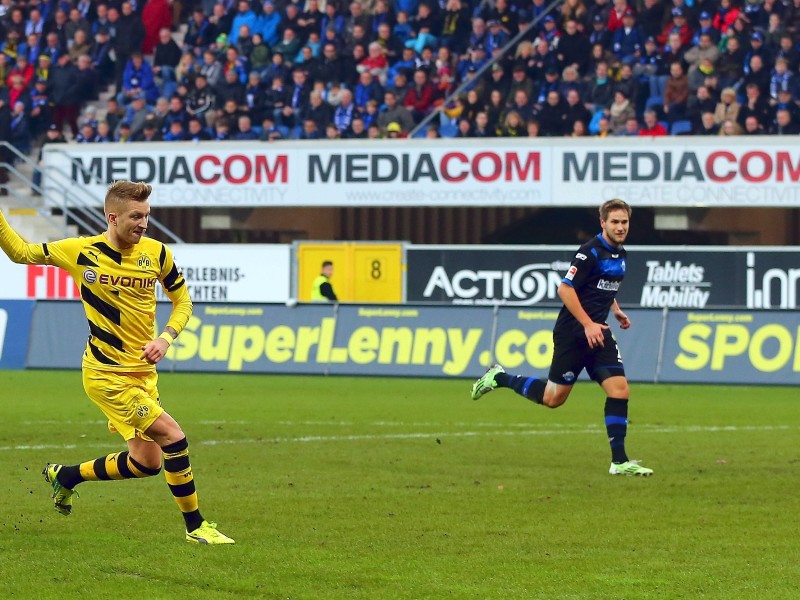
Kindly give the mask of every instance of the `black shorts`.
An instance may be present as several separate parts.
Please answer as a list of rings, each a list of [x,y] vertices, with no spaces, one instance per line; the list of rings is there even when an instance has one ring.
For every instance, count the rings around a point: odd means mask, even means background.
[[[584,367],[591,379],[599,383],[613,376],[625,376],[624,368],[620,352],[610,330],[604,329],[604,347],[589,348],[588,342],[584,336],[580,338],[569,334],[561,336],[554,332],[554,351],[548,379],[560,385],[573,385]]]

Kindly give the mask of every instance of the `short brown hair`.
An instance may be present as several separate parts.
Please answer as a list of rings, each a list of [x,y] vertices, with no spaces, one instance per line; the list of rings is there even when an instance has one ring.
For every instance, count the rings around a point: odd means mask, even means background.
[[[105,202],[104,207],[106,215],[112,212],[116,212],[128,201],[133,201],[142,202],[147,200],[152,192],[152,186],[143,182],[135,182],[124,180],[113,182],[108,188],[105,198]]]
[[[602,204],[599,210],[600,218],[602,221],[606,221],[610,212],[616,210],[624,210],[630,219],[632,208],[623,200],[616,198],[607,201]]]

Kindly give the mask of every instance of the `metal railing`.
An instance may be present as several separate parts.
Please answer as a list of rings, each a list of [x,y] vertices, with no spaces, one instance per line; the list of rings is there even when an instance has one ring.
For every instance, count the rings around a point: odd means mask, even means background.
[[[74,188],[78,188],[82,195],[77,198],[85,210],[93,209],[102,215],[103,231],[106,227],[105,216],[101,208],[104,204],[104,198],[98,196],[88,187],[75,180],[72,175],[59,168],[49,166],[44,168],[45,182],[49,176],[55,180],[55,176],[59,176],[64,179],[62,186],[57,188],[59,192],[69,191],[71,198],[77,197],[72,193]],[[75,158],[67,151],[60,148],[56,145],[51,145],[47,148],[48,152],[59,154],[65,157],[69,162],[71,166],[82,174],[84,181],[90,180],[97,184],[105,187],[108,184],[95,173],[86,169],[80,161]],[[182,239],[157,219],[151,216],[148,220],[149,225],[153,227],[174,243],[183,243]]]
[[[95,227],[90,224],[81,216],[67,206],[57,205],[62,210],[63,218],[59,218],[53,215],[51,210],[37,207],[28,194],[23,194],[7,183],[3,187],[9,196],[18,202],[35,210],[38,216],[45,220],[65,237],[71,235],[67,220],[69,218],[88,231],[94,231]],[[11,177],[19,181],[33,192],[44,198],[46,193],[43,187],[35,182],[15,166],[17,161],[27,165],[34,173],[38,170],[38,166],[32,159],[8,142],[0,141],[0,147],[4,148],[11,153],[13,162],[0,162],[0,168],[4,168]]]
[[[36,210],[39,216],[45,219],[66,237],[70,235],[67,219],[71,220],[92,235],[106,230],[107,224],[103,209],[104,199],[96,194],[87,186],[73,179],[72,174],[58,167],[49,166],[41,169],[33,160],[8,142],[0,140],[0,147],[6,148],[17,160],[29,166],[33,172],[41,171],[43,183],[38,184],[15,167],[13,163],[0,163],[0,168],[5,168],[11,175],[44,199],[46,209],[35,207],[28,194],[21,194],[13,187],[7,184],[3,187],[15,200]],[[91,180],[101,185],[106,186],[96,175],[88,171],[65,150],[51,146],[47,151],[61,154],[84,175],[84,180]],[[151,216],[148,223],[175,244],[184,241],[162,223]],[[62,211],[64,219],[58,219],[51,212],[52,207]]]
[[[476,71],[473,79],[461,82],[452,93],[445,98],[441,105],[442,107],[446,106],[466,89],[472,85],[487,71],[496,63],[503,58],[512,49],[541,21],[548,15],[552,14],[553,9],[562,4],[564,0],[553,0],[538,17],[534,18],[524,29],[522,29],[503,47],[498,55],[490,59]],[[436,110],[432,110],[425,118],[411,130],[408,137],[413,138],[419,132],[425,128],[430,122],[436,118],[440,118],[440,111]]]

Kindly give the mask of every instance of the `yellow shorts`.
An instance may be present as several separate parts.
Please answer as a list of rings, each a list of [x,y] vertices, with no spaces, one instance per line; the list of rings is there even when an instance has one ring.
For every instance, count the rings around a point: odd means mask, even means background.
[[[156,372],[140,373],[121,373],[95,370],[83,367],[83,386],[90,400],[96,404],[109,420],[109,430],[120,434],[126,441],[137,437],[151,441],[144,433],[164,411],[160,404],[157,382],[158,376]]]

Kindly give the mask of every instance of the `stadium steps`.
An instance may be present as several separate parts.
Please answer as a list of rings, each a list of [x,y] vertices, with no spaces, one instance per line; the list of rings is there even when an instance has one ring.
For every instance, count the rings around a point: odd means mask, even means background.
[[[0,196],[0,207],[9,222],[22,237],[31,242],[50,241],[63,238],[70,235],[76,235],[78,231],[75,226],[67,226],[63,214],[53,214],[51,206],[47,206],[42,196],[37,196],[33,194],[28,182],[33,176],[33,165],[23,161],[17,161],[13,166],[19,174],[9,171],[9,180],[7,187],[9,192],[8,196]],[[38,156],[38,148],[35,148],[29,157],[33,160]]]
[[[45,204],[42,198],[30,195],[30,190],[25,191],[25,200],[19,200],[11,196],[0,198],[0,208],[11,226],[26,240],[32,242],[43,242],[61,239],[67,236],[78,236],[78,228],[72,224],[65,227],[58,226],[63,222],[63,216],[57,215],[49,216],[50,210]],[[12,189],[17,186],[9,185]]]

